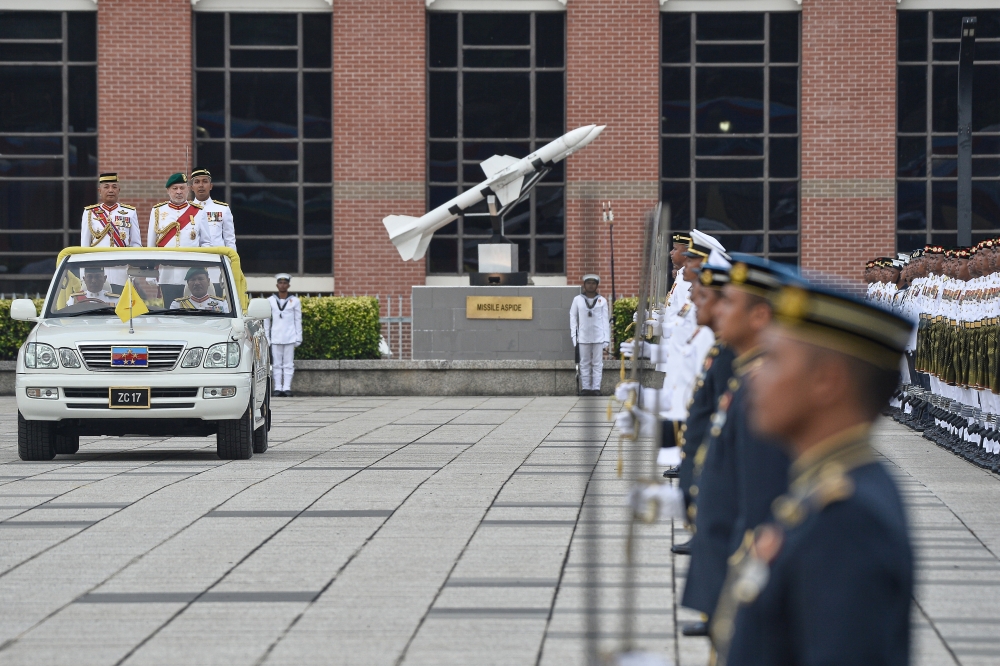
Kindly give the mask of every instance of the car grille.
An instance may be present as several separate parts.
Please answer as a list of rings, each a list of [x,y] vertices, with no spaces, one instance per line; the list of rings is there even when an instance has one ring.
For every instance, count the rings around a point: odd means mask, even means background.
[[[150,405],[150,409],[186,409],[195,407],[195,403],[155,403]],[[110,409],[109,405],[105,403],[67,403],[67,408],[72,409],[95,409],[99,410],[106,409]]]
[[[193,398],[197,396],[199,388],[195,387],[171,388],[157,388],[155,387],[151,389],[151,398]],[[99,388],[63,388],[65,397],[78,399],[83,398],[108,399],[109,393],[109,387],[103,387]]]
[[[176,365],[184,347],[183,345],[146,345],[148,349],[147,366],[130,368],[119,366],[111,367],[111,345],[80,345],[79,350],[88,369],[94,371],[120,371],[135,372],[172,370]]]

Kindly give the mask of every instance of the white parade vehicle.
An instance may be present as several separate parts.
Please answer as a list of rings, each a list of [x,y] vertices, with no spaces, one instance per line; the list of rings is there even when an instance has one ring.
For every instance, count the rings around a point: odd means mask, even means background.
[[[19,351],[16,367],[16,397],[18,412],[18,450],[21,460],[51,460],[55,455],[77,453],[80,435],[217,437],[217,454],[223,459],[246,459],[267,450],[270,419],[271,368],[263,321],[272,315],[266,299],[249,299],[236,252],[225,248],[68,248],[60,254],[57,270],[39,315],[32,300],[18,299],[11,304],[12,319],[37,322]],[[141,315],[133,310],[149,309]]]

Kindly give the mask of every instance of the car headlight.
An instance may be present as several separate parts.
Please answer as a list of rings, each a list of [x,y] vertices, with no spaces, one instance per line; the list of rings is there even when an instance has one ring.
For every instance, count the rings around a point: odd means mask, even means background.
[[[50,345],[42,343],[27,343],[25,350],[25,365],[27,368],[50,369],[57,369],[59,365],[55,349]]]
[[[182,368],[195,368],[200,366],[205,350],[202,348],[192,348],[187,351],[182,360],[181,365]]]
[[[77,354],[73,349],[65,348],[59,348],[59,359],[62,366],[66,368],[81,368],[81,363]]]
[[[208,349],[204,363],[204,368],[229,368],[238,367],[240,360],[240,347],[239,343],[233,342],[215,344]]]

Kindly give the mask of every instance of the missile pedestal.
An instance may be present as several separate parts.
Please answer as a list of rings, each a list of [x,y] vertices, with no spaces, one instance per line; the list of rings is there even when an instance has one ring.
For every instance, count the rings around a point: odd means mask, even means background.
[[[503,236],[501,219],[495,213],[493,197],[489,196],[488,200],[491,212],[491,221],[493,229],[493,234],[489,241],[478,245],[478,272],[470,274],[470,286],[477,286],[504,285],[509,286],[526,286],[528,282],[528,271],[519,271],[518,246]]]

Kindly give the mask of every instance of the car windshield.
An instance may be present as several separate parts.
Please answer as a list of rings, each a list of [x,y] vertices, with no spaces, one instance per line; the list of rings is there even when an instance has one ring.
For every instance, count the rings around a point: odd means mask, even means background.
[[[63,262],[48,307],[47,317],[99,316],[115,316],[115,307],[126,284],[130,280],[151,314],[175,316],[201,316],[232,317],[234,311],[231,285],[221,261],[187,260],[162,263],[154,260],[123,263],[120,258],[113,262],[96,260]]]

